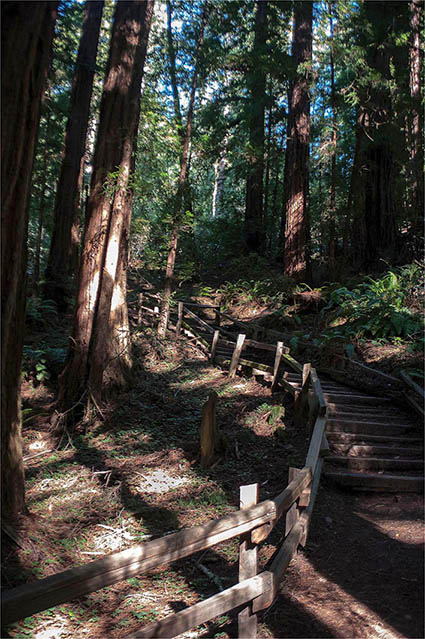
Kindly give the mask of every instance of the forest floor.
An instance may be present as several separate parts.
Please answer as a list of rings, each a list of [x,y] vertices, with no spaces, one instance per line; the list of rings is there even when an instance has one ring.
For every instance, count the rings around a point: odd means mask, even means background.
[[[25,414],[24,439],[26,461],[27,501],[30,514],[22,520],[18,546],[3,534],[2,581],[5,589],[79,565],[150,539],[221,516],[239,508],[239,485],[259,482],[261,500],[277,495],[287,483],[289,465],[302,468],[308,444],[307,435],[294,428],[292,402],[288,395],[271,394],[269,388],[252,379],[238,377],[229,381],[224,370],[211,366],[203,354],[186,339],[159,341],[153,331],[134,332],[135,383],[131,390],[102,407],[102,412],[87,423],[65,432],[60,444],[51,434],[49,404],[54,397],[46,384],[24,383]],[[344,492],[323,479],[317,499],[308,543],[290,566],[276,601],[260,618],[258,637],[268,638],[330,637],[380,639],[423,637],[423,504],[420,495],[355,494]],[[148,623],[212,595],[238,581],[238,541],[233,540],[174,564],[117,584],[10,625],[4,637],[46,639],[65,639],[69,637],[114,638],[125,636]],[[217,421],[228,445],[210,470],[200,469],[199,436],[201,409],[211,389],[218,393]],[[237,636],[237,616],[228,614],[187,633],[182,637],[226,639]],[[277,527],[259,552],[261,566],[265,566],[284,537],[284,524]],[[273,406],[285,406],[284,414],[277,417]]]

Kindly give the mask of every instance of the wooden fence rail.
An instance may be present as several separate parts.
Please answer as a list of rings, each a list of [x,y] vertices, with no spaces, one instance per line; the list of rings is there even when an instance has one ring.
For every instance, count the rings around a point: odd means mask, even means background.
[[[319,484],[322,465],[321,455],[326,451],[326,405],[316,371],[308,366],[304,368],[302,396],[303,401],[311,396],[309,418],[315,417],[305,465],[303,469],[290,469],[290,482],[276,498],[257,503],[257,492],[253,496],[252,487],[241,488],[241,509],[223,517],[128,549],[5,592],[1,604],[3,625],[8,624],[123,580],[149,571],[236,537],[240,537],[240,564],[239,583],[209,598],[138,631],[131,637],[173,637],[215,617],[245,605],[239,619],[239,638],[252,639],[256,637],[257,613],[272,604],[284,575],[300,544],[305,545],[313,507]],[[287,513],[285,539],[268,569],[257,574],[257,545],[266,539],[284,513]],[[267,367],[275,385],[281,359],[284,355],[282,343],[275,347],[276,355],[274,367]],[[179,305],[177,330],[184,326],[183,314],[189,310]],[[236,343],[234,359],[243,362],[239,357],[244,338]],[[299,372],[303,367],[291,357],[292,367]],[[217,346],[217,332],[212,328]],[[199,320],[190,310],[189,315]]]

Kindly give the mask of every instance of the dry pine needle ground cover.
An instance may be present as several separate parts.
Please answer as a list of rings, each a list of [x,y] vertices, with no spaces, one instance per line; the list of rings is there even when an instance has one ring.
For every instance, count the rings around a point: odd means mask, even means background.
[[[7,588],[61,571],[162,535],[218,517],[238,508],[240,485],[259,482],[261,500],[274,496],[287,484],[288,466],[303,466],[308,443],[305,433],[293,429],[291,398],[271,394],[269,389],[252,380],[239,377],[229,382],[224,371],[210,366],[203,355],[183,339],[178,342],[162,342],[136,334],[137,371],[134,389],[101,409],[103,415],[65,435],[58,450],[27,460],[27,499],[30,515],[23,520],[19,547],[3,535],[3,586]],[[422,509],[419,496],[354,496],[338,491],[324,481],[320,490],[309,543],[291,565],[278,599],[260,620],[259,637],[362,637],[367,638],[422,637]],[[122,637],[155,620],[212,595],[237,582],[238,543],[236,539],[137,578],[133,578],[16,623],[7,629],[10,638],[63,639],[70,637]],[[201,408],[211,389],[219,394],[217,421],[227,443],[214,466],[206,472],[199,465],[199,432]],[[49,432],[48,416],[40,415],[27,422],[24,432],[26,456],[56,447]],[[184,637],[237,637],[236,616],[224,616],[187,633]],[[260,564],[266,564],[283,538],[283,523],[260,549]],[[28,401],[43,403],[42,390],[26,389]],[[275,410],[284,403],[285,411]]]

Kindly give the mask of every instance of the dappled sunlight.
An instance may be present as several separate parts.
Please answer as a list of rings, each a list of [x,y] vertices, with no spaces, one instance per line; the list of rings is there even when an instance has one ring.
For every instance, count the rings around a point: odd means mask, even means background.
[[[401,520],[400,518],[396,519],[391,518],[384,515],[380,517],[373,516],[369,516],[361,512],[354,512],[354,514],[369,523],[373,525],[376,531],[387,536],[392,539],[408,545],[417,546],[423,544],[425,540],[425,530],[422,531],[421,539],[412,539],[411,535],[413,526],[418,527],[418,520],[411,519]]]
[[[52,618],[43,622],[41,630],[37,631],[33,634],[34,639],[69,639],[73,631],[73,627],[72,620],[63,614],[58,612],[54,612]],[[80,637],[89,636],[89,629],[84,632],[83,628]]]
[[[285,598],[303,608],[306,612],[325,626],[329,628],[333,637],[347,637],[347,629],[351,627],[350,637],[359,637],[358,630],[360,626],[362,630],[361,639],[395,639],[400,637],[399,633],[379,615],[364,602],[360,600],[332,580],[315,569],[314,564],[307,558],[303,557],[302,562],[301,572],[309,571],[309,581],[311,585],[301,592],[286,587],[283,581],[283,590]],[[353,570],[356,570],[356,565],[353,561]],[[298,558],[295,563],[299,562]]]
[[[135,491],[141,494],[150,493],[163,494],[169,491],[190,483],[192,482],[188,477],[176,476],[171,475],[167,470],[160,469],[150,472],[142,473],[138,472],[135,474],[139,477],[137,481],[133,480],[132,486]]]

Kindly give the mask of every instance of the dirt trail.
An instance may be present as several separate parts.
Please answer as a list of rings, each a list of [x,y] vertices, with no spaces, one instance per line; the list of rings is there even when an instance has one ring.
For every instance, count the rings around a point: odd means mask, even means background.
[[[105,409],[105,418],[72,433],[72,446],[29,462],[27,473],[27,499],[33,515],[27,523],[28,543],[24,551],[7,542],[3,548],[3,577],[6,588],[71,567],[173,530],[218,517],[238,507],[240,484],[260,483],[260,500],[276,495],[287,482],[289,466],[302,467],[309,439],[293,425],[293,402],[289,396],[271,396],[268,388],[240,377],[227,381],[226,373],[208,365],[203,355],[183,340],[177,344],[158,345],[155,353],[147,342],[141,343],[136,387]],[[340,491],[324,480],[318,495],[308,544],[290,567],[276,602],[260,619],[259,638],[328,637],[382,639],[423,637],[422,619],[423,537],[421,497],[414,495],[355,495]],[[8,633],[14,638],[67,639],[71,637],[120,638],[148,623],[218,592],[217,582],[226,588],[237,580],[238,545],[236,540],[136,579],[128,580],[12,625]],[[228,440],[227,450],[214,468],[205,473],[199,467],[199,426],[201,406],[212,388],[219,392],[218,424]],[[226,639],[237,637],[237,621],[235,616],[221,618],[185,634],[185,639],[207,638]],[[35,424],[24,429],[26,455],[35,444],[52,448],[47,425]],[[283,539],[283,523],[260,549],[261,567],[265,566]],[[283,402],[286,411],[274,421],[273,407]],[[199,569],[200,563],[217,579],[213,580]]]
[[[411,494],[394,495],[386,494],[354,494],[337,489],[324,479],[317,501],[306,551],[300,553],[290,568],[284,581],[281,594],[271,610],[265,616],[264,621],[276,638],[327,637],[385,639],[399,637],[420,638],[424,637],[423,618],[423,547],[424,537],[422,496]]]

